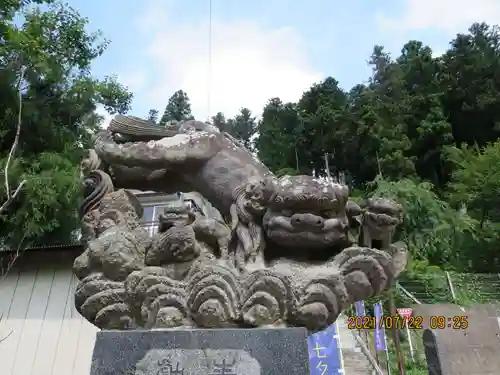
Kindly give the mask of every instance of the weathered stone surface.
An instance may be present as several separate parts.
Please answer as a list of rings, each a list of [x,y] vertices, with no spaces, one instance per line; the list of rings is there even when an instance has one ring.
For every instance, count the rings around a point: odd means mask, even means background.
[[[401,206],[392,200],[376,198],[374,199],[368,199],[365,203],[366,208],[362,217],[362,224],[361,243],[363,246],[372,247],[374,246],[373,241],[379,241],[379,248],[387,248],[392,244],[392,240],[397,226],[401,221]]]
[[[315,332],[334,322],[340,313],[353,302],[377,295],[387,289],[406,265],[406,246],[392,243],[394,232],[401,219],[401,206],[387,199],[370,199],[364,209],[348,201],[348,187],[310,176],[286,176],[277,178],[239,142],[228,134],[218,132],[212,125],[194,121],[173,124],[166,129],[152,128],[151,124],[133,117],[117,116],[108,129],[96,137],[95,146],[81,166],[86,189],[81,211],[86,242],[86,251],[75,261],[74,270],[80,281],[75,297],[76,308],[84,317],[101,328],[224,327],[302,326]],[[152,184],[160,192],[197,191],[211,203],[211,210],[201,210],[183,201],[168,205],[160,219],[159,233],[150,238],[139,224],[142,210],[136,198],[126,188],[149,189]],[[347,235],[351,225],[361,225],[360,246],[353,244]]]
[[[500,359],[498,352],[500,345],[500,329],[498,320],[500,315],[500,305],[487,304],[470,306],[465,308],[450,304],[434,304],[430,305],[413,305],[413,315],[424,317],[424,325],[423,342],[430,375],[464,375],[468,374],[481,375],[493,375],[499,373]],[[446,329],[429,329],[430,316],[444,316],[446,320]],[[465,329],[454,329],[454,325],[458,323],[465,316],[468,324]]]
[[[133,331],[101,331],[97,335],[92,362],[91,375],[155,375],[159,374],[196,375],[222,374],[231,375],[300,375],[309,374],[309,361],[305,329],[296,328],[281,329],[179,330]]]

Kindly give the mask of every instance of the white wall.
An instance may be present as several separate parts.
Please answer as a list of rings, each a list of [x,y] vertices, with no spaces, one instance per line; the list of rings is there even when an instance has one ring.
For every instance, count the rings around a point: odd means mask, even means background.
[[[0,285],[0,315],[3,311],[3,319],[0,323],[0,339],[11,332],[10,336],[0,344],[0,375],[89,375],[92,354],[97,328],[84,320],[74,307],[74,291],[78,281],[72,272],[70,263],[69,265],[54,267],[46,266],[19,271],[12,270]]]

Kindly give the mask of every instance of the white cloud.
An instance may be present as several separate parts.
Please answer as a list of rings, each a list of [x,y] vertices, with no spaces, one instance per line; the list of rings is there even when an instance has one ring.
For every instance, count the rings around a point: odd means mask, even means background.
[[[178,89],[186,91],[190,98],[193,112],[196,118],[203,120],[219,111],[228,116],[234,116],[241,107],[248,107],[255,114],[260,113],[267,100],[277,96],[286,101],[295,101],[299,99],[303,91],[322,78],[322,74],[311,67],[304,53],[305,49],[299,35],[290,28],[268,29],[249,21],[221,22],[213,19],[212,28],[212,52],[211,69],[209,69],[208,36],[208,19],[174,24],[175,19],[171,19],[162,12],[165,6],[149,8],[148,12],[140,18],[144,35],[144,40],[151,40],[148,51],[156,66],[148,72],[154,79],[151,87],[147,88],[149,104],[161,110],[165,106],[171,94]],[[209,107],[208,102],[209,86],[211,94]]]
[[[401,31],[430,29],[441,30],[451,34],[462,32],[474,22],[486,22],[490,24],[500,24],[500,0],[401,0],[404,4],[402,13],[390,18],[387,14],[380,13],[377,17],[377,21],[382,28]]]

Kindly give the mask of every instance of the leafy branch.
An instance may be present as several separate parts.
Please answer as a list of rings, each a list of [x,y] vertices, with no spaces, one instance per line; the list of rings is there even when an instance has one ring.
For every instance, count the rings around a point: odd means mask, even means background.
[[[21,86],[24,79],[26,68],[22,66],[18,84],[18,118],[16,132],[14,140],[10,150],[4,170],[4,176],[5,186],[7,198],[5,202],[0,206],[0,215],[4,212],[17,197],[28,180],[25,179],[22,180],[12,194],[9,179],[9,167],[16,151],[19,141],[21,129],[22,121],[22,112],[23,98]]]
[[[27,179],[23,179],[16,188],[13,193],[11,192],[9,178],[9,167],[14,156],[19,143],[22,121],[22,110],[23,98],[21,85],[24,79],[25,71],[25,67],[22,67],[17,87],[18,91],[18,112],[16,133],[8,157],[4,170],[4,176],[7,199],[0,207],[0,214],[6,211],[10,205],[17,197],[26,183],[27,183]],[[21,250],[21,246],[24,241],[24,236],[12,257],[10,257],[7,263],[6,269],[1,272],[0,285],[3,281],[12,267],[19,257]],[[3,337],[0,337],[0,343],[6,340],[12,333],[12,328],[8,334]],[[3,318],[3,311],[0,315],[0,323]]]

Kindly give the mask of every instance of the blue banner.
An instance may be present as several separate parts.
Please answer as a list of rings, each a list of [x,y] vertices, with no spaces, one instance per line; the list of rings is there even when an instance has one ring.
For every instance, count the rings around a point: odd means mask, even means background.
[[[310,375],[332,375],[343,374],[343,364],[341,358],[340,345],[337,324],[335,323],[324,330],[311,335],[308,338],[309,357],[310,365]]]
[[[355,302],[354,306],[355,306],[356,317],[357,316],[365,316],[366,314],[364,301],[363,300],[361,301]]]
[[[385,328],[383,325],[381,326],[380,322],[383,314],[382,310],[382,306],[380,302],[374,304],[374,313],[376,321],[375,326],[374,334],[375,350],[379,351],[383,351],[387,350],[386,345]]]

